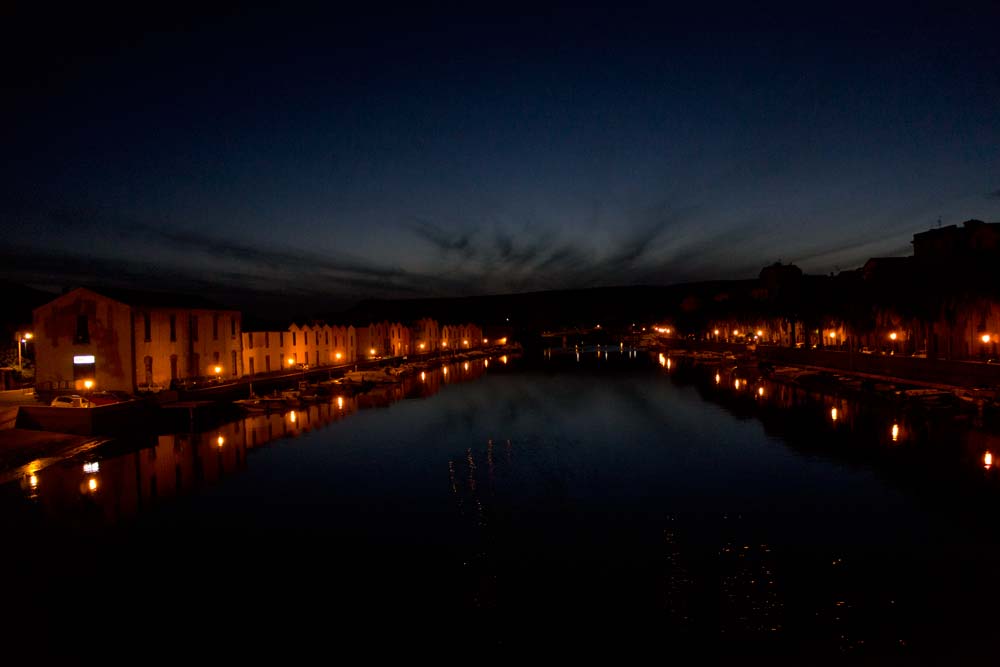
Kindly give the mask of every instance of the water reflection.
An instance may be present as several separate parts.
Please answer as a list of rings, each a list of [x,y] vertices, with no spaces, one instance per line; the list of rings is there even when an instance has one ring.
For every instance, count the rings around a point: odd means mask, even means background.
[[[192,493],[246,467],[248,452],[278,440],[293,437],[331,424],[363,409],[384,408],[399,400],[431,397],[442,389],[450,369],[462,368],[463,373],[453,372],[447,383],[476,380],[486,371],[486,359],[452,363],[406,378],[400,383],[380,386],[356,396],[338,395],[325,402],[314,403],[282,413],[252,414],[204,432],[153,435],[111,444],[95,453],[101,458],[83,463],[67,461],[28,473],[21,482],[22,495],[51,516],[74,516],[79,503],[86,502],[92,507],[87,511],[109,524],[133,517],[167,499]]]

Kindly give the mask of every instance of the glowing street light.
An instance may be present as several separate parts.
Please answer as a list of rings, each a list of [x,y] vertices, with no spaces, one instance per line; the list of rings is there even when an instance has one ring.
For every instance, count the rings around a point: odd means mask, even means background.
[[[986,344],[990,343],[991,339],[991,335],[989,334],[983,334],[981,337],[982,343]]]
[[[987,471],[992,467],[993,461],[993,456],[991,452],[988,451],[984,453],[983,460],[984,467]]]
[[[837,336],[836,332],[830,332],[829,336],[831,339],[835,339]]]
[[[294,359],[293,357],[289,357],[288,359],[287,357],[287,364],[288,366],[292,366],[294,363]]]
[[[26,355],[26,350],[27,342],[33,338],[33,334],[30,332],[26,332],[22,335],[17,336],[18,371],[23,371],[21,346],[24,345]]]
[[[830,412],[831,420],[835,422],[837,421],[839,416],[838,410],[836,407],[832,407]]]
[[[340,360],[342,359],[342,353],[338,352],[336,353],[335,354],[335,359],[339,361]]]
[[[224,438],[221,434],[217,437],[216,442],[218,447],[221,448],[224,446],[225,440]]]
[[[892,441],[894,442],[898,441],[900,430],[899,425],[894,423],[892,427],[891,432]]]
[[[897,336],[898,337],[896,332],[891,332],[889,335],[890,340],[894,341],[897,340]]]
[[[94,385],[94,381],[90,379],[86,379],[83,384],[86,390],[88,390],[88,391],[92,389]]]

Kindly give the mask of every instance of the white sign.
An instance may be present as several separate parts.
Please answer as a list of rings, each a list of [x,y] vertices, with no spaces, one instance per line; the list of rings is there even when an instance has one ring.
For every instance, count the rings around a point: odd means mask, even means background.
[[[95,355],[75,355],[73,359],[74,364],[95,364]]]

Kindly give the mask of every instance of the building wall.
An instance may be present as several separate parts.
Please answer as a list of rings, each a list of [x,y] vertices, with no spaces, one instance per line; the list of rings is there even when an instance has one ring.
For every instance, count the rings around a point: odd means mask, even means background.
[[[131,313],[129,306],[80,287],[36,309],[33,314],[34,340],[36,359],[36,386],[40,389],[66,389],[84,391],[84,378],[94,379],[96,390],[135,391]],[[94,366],[86,368],[74,364],[74,357],[93,355]]]
[[[422,318],[413,323],[410,328],[411,345],[413,353],[420,354],[434,352],[439,349],[441,336],[440,327],[437,321],[430,318]]]
[[[242,365],[241,315],[238,311],[194,309],[153,308],[135,307],[133,321],[135,348],[136,384],[140,386],[153,382],[167,387],[172,379],[215,376],[215,366],[221,367],[221,377],[238,377],[243,374]]]

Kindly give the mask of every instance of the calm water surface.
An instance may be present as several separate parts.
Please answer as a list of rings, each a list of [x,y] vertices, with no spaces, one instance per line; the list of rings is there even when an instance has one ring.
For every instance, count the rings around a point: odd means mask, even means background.
[[[576,618],[615,636],[730,651],[914,657],[931,653],[989,654],[1000,603],[997,593],[999,480],[987,454],[1000,454],[1000,439],[969,421],[853,403],[722,370],[694,368],[646,354],[614,350],[532,358],[453,363],[365,397],[341,397],[297,411],[247,417],[198,433],[136,436],[3,487],[0,501],[8,607],[18,619],[7,630],[32,645],[50,647],[52,629],[102,627],[147,618],[282,618],[316,608],[363,628],[403,619],[419,622],[483,610],[525,622],[518,635],[484,632],[476,645],[516,645],[519,637],[581,641],[578,631],[544,629],[523,619]]]

